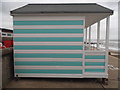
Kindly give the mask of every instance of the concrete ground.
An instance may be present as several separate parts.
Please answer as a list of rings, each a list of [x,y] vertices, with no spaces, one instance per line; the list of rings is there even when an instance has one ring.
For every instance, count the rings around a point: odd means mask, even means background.
[[[97,79],[62,79],[64,78],[60,79],[62,78],[57,79],[53,78],[22,78],[19,80],[17,81],[13,80],[4,88],[104,88],[102,89],[109,88],[118,88],[118,83],[119,81],[120,82],[119,80],[118,82],[118,70],[116,67],[118,67],[118,59],[117,57],[109,56],[109,65],[111,65],[115,67],[113,70],[113,68],[110,68],[109,71],[109,83],[108,85],[104,85],[97,81]]]
[[[2,60],[0,56],[0,90],[1,90],[2,86]]]

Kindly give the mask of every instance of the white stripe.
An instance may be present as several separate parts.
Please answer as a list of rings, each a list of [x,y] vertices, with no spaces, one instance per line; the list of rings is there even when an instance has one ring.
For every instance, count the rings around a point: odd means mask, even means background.
[[[17,77],[55,77],[53,78],[57,77],[61,77],[60,78],[64,77],[69,78],[79,78],[83,76],[80,74],[38,74],[34,73],[36,74],[31,73],[27,74],[23,73],[16,73],[14,74],[19,76]]]
[[[84,75],[86,76],[95,75],[93,76],[97,75],[101,76],[99,75],[105,75],[105,73],[103,72],[85,72]]]
[[[83,42],[33,42],[35,43],[31,42],[14,42],[14,45],[83,45]]]
[[[106,51],[104,50],[98,50],[94,49],[96,50],[85,50],[85,53],[92,53],[90,52],[95,53],[104,53]]]
[[[96,73],[92,72],[91,73],[85,72],[84,75],[80,74],[40,74],[36,73],[38,74],[34,73],[35,74],[31,73],[27,74],[28,73],[15,73],[15,78],[17,74],[19,78],[20,77],[48,77],[57,78],[55,77],[60,78],[64,77],[67,78],[108,78],[108,74],[102,73],[103,72],[98,73],[100,72],[94,72]]]
[[[105,60],[103,59],[86,59],[83,61],[88,62],[105,62]]]
[[[83,68],[80,66],[15,66],[15,69],[60,69],[67,70],[65,69],[70,70],[81,70]]]
[[[59,34],[55,33],[57,34],[14,34],[14,37],[83,37],[83,34]]]
[[[65,16],[66,15],[62,16],[60,16],[54,15],[50,16],[46,15],[48,16],[45,15],[41,16],[37,15],[33,16],[32,15],[30,16],[26,15],[28,16],[25,15],[21,15],[23,16],[16,16],[14,17],[14,21],[32,21],[45,20],[84,20],[84,17],[78,16],[67,16],[69,15]]]
[[[85,27],[82,25],[14,25],[14,29],[80,29],[81,27],[81,29]]]
[[[105,66],[85,66],[85,69],[105,69]]]
[[[14,53],[74,53],[79,54],[77,53],[81,54],[82,52],[82,50],[14,50]]]
[[[88,53],[85,53],[85,55],[105,55],[105,52],[92,52],[92,51]]]
[[[83,59],[81,58],[15,58],[15,61],[69,61],[67,62],[71,61],[75,62],[76,61],[83,61]]]
[[[97,73],[97,76],[95,72],[93,75],[89,75],[87,72],[87,74],[85,73],[83,77],[84,78],[108,78],[108,74],[102,73],[104,74],[100,73],[99,76]]]

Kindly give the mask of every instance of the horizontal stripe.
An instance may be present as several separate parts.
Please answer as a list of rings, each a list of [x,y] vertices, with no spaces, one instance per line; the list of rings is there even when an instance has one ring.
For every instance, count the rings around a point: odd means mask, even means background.
[[[105,66],[105,62],[85,62],[85,66]]]
[[[25,54],[21,53],[15,53],[15,55],[14,53],[15,57],[20,58],[82,58],[83,55],[81,54],[36,54],[32,53],[34,54],[28,53],[30,54],[24,53]]]
[[[46,34],[51,33],[53,34],[53,33],[57,34],[60,33],[58,34],[63,33],[64,35],[64,33],[68,34],[69,33],[76,33],[74,34],[78,33],[82,33],[83,35],[83,29],[58,29],[54,28],[56,29],[16,29],[15,28],[14,33],[22,33],[23,34],[28,33],[26,34],[30,33],[35,34],[41,33],[39,34],[44,33],[48,33]]]
[[[15,64],[14,68],[17,69],[61,69],[65,70],[63,69],[72,70],[80,70],[84,68],[81,66],[16,66]],[[105,69],[105,66],[85,66],[85,69]]]
[[[65,15],[67,16],[63,15],[65,16],[60,15],[56,16],[58,15],[50,15],[52,16],[48,15],[50,16],[46,15],[48,16],[44,15],[40,16],[41,15],[37,15],[33,16],[35,15],[30,16],[32,15],[27,16],[29,15],[25,16],[27,15],[24,15],[20,16],[16,16],[13,18],[15,22],[16,21],[25,21],[23,20],[28,21],[34,21],[47,20],[84,20],[84,17],[83,16],[79,16],[75,15],[76,16],[71,16]],[[33,19],[33,17],[34,17],[34,18]]]
[[[83,25],[84,23],[84,21],[82,20],[59,20],[61,21],[54,20],[56,21],[50,20],[52,21],[13,21],[13,24],[16,25]]]
[[[81,54],[82,53],[81,50],[14,50],[14,53],[77,53]]]
[[[64,69],[71,70],[69,69],[73,70],[77,69],[75,70],[80,70],[84,68],[81,66],[22,66],[24,65],[20,66],[16,65],[13,67],[16,69]],[[85,69],[105,69],[105,66],[85,66]]]
[[[22,41],[27,42],[25,41],[31,42],[29,41],[34,42],[39,41],[40,43],[40,41],[44,42],[42,41],[46,42],[47,41],[48,42],[55,41],[59,42],[57,41],[64,42],[62,41],[68,42],[72,41],[73,42],[77,42],[75,41],[82,42],[83,42],[83,37],[78,37],[80,38],[76,37],[69,38],[67,37],[58,37],[54,38],[50,37],[46,38],[48,37],[44,38],[46,37],[42,38],[40,37],[38,38],[36,37],[32,38],[33,37],[24,38],[26,37],[22,38],[17,37],[13,39],[15,40],[13,41],[20,41],[21,42]]]
[[[94,78],[96,75],[98,78],[102,77],[100,78],[105,78],[107,76],[108,79],[108,74],[104,72],[84,72],[84,76],[90,77],[89,76]]]
[[[14,45],[75,45],[73,46],[78,45],[83,45],[83,42],[33,42],[35,43],[31,42],[14,42]]]
[[[100,55],[102,56],[98,55],[85,55],[85,59],[105,59],[105,56],[103,55],[104,56]]]
[[[105,69],[105,66],[85,66],[85,69]]]
[[[15,61],[63,61],[70,62],[68,61],[74,62],[79,61],[83,61],[83,59],[81,58],[15,58]]]
[[[56,61],[51,62],[37,61],[16,61],[15,63],[16,67],[17,65],[22,66],[20,65],[27,66],[82,66],[82,62],[54,62]]]
[[[105,69],[85,69],[85,72],[105,72]]]
[[[54,74],[52,73],[57,74],[81,74],[82,72],[82,70],[38,70],[34,69],[36,70],[24,69],[15,69],[15,73],[49,73]]]
[[[81,29],[85,27],[82,25],[19,25],[15,26],[14,24],[14,29],[78,29],[82,28]]]
[[[92,51],[92,53],[94,53],[105,52],[105,50],[98,50],[96,49]],[[92,50],[86,50],[85,53],[91,53],[91,51]]]
[[[28,49],[33,50],[83,50],[83,46],[25,46],[21,45],[23,46],[14,46],[14,49],[26,50],[30,50]]]
[[[93,56],[94,55],[99,55],[97,56],[102,55],[106,55],[105,52],[92,52],[92,51],[89,53],[85,53],[85,55],[89,55]]]
[[[105,59],[86,59],[83,61],[88,62],[105,62]]]
[[[20,77],[53,77],[51,78],[55,77],[62,78],[60,77],[66,78],[64,77],[69,78],[78,78],[82,77],[82,73],[80,74],[49,74],[35,73],[15,73],[15,75],[18,75]]]
[[[83,34],[14,34],[14,37],[83,37]]]
[[[58,69],[69,70],[81,70],[83,68],[79,66],[16,66],[13,68],[18,69],[57,69],[60,70]]]

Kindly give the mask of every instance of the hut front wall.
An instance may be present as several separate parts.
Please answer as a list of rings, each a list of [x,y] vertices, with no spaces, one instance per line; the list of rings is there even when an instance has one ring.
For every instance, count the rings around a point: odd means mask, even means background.
[[[60,15],[43,16],[38,15],[34,16],[24,16],[20,15],[22,16],[14,16],[14,62],[15,76],[22,77],[81,77],[83,73],[84,68],[83,67],[84,55],[83,57],[84,49],[83,40],[84,35],[84,31],[85,17],[80,16]]]

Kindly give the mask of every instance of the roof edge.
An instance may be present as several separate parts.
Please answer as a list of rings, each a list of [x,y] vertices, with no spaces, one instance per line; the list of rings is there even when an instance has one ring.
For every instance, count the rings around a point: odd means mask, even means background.
[[[59,13],[64,14],[68,14],[72,13],[76,14],[74,13],[79,14],[88,14],[85,12],[42,12],[36,13],[32,12],[34,13],[30,13],[26,12],[28,13],[11,13],[11,16],[18,15],[24,15],[33,14],[31,15],[36,14],[34,15],[39,14],[61,14]],[[110,12],[89,12],[87,13],[92,14],[95,13],[93,14],[98,13],[102,13],[100,14],[104,13],[108,14],[113,15],[113,10],[110,14]]]
[[[25,13],[21,12],[17,13],[19,12],[15,13],[14,12],[19,9],[20,9],[29,5],[97,5],[104,8],[109,10],[111,12],[86,12],[89,13],[110,13],[110,15],[114,15],[113,14],[114,11],[110,9],[96,3],[44,3],[40,4],[36,3],[38,4],[32,3],[31,4],[27,4],[23,6],[21,6],[21,7],[14,10],[10,11],[10,15],[12,16],[18,14],[32,14],[34,12],[27,13],[29,12]],[[34,14],[41,14],[46,13],[44,14],[49,13],[87,13],[85,12],[73,12],[75,11],[69,12],[63,12],[65,11],[62,12],[58,11],[60,12],[54,11],[56,12],[49,12],[45,11],[47,12],[40,12],[34,13]]]
[[[95,5],[97,3],[39,3],[41,4],[36,3],[33,3],[29,4],[26,5]]]

